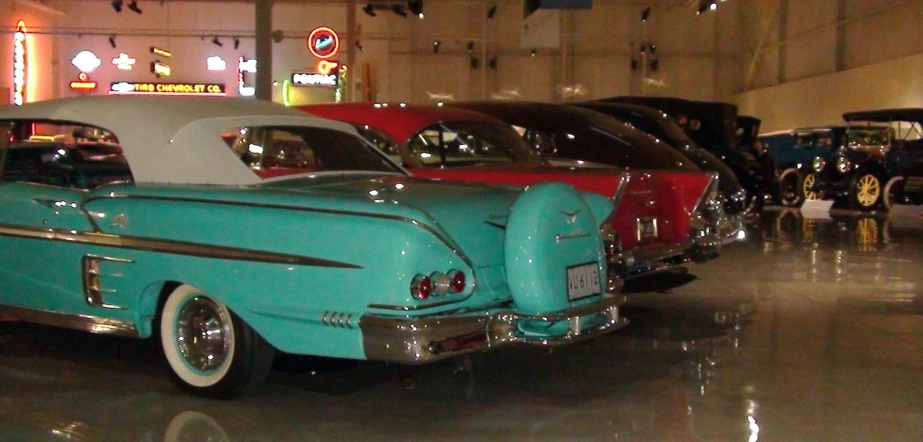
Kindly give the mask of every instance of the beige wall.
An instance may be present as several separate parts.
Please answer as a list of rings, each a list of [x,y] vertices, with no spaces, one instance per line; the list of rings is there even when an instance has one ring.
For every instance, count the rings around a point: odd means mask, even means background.
[[[923,54],[911,56],[826,75],[791,82],[784,84],[742,93],[735,97],[741,113],[759,116],[764,121],[761,130],[765,132],[800,127],[841,123],[841,115],[848,111],[902,107],[923,107]]]

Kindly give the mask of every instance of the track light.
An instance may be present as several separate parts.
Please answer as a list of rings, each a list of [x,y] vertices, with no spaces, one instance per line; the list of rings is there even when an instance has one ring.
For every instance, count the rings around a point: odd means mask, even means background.
[[[433,49],[434,53],[438,53],[440,48],[441,42],[440,40],[437,40],[433,41]]]
[[[491,7],[490,7],[487,12],[487,19],[492,21],[497,11],[498,7],[499,6],[495,5]]]
[[[396,14],[402,17],[406,17],[408,16],[403,7],[399,5],[391,5],[391,10]]]
[[[108,37],[108,40],[112,48],[116,48],[115,35],[113,34]]]
[[[473,41],[469,41],[467,45],[467,51],[468,53],[472,53],[473,52],[475,43]]]
[[[652,10],[653,9],[649,6],[643,10],[641,16],[642,22],[647,22],[648,19]]]
[[[365,49],[358,38],[355,42],[355,46],[359,51],[363,51]]]
[[[535,57],[537,53],[537,50],[533,48],[530,53],[531,58],[532,57]]]
[[[123,2],[123,0],[113,0],[111,3],[113,9],[118,13],[122,12]]]
[[[371,17],[375,17],[377,16],[371,3],[369,3],[364,7],[362,9],[363,13],[364,12]]]
[[[408,0],[408,8],[412,14],[417,15],[420,19],[424,19],[423,6],[423,0]]]
[[[215,36],[212,41],[212,43],[216,45],[216,46],[223,47],[223,42],[222,44],[217,36]]]
[[[496,69],[497,65],[497,60],[495,57],[491,57],[488,62],[488,66],[492,69]]]
[[[238,49],[240,45],[240,41],[238,37],[234,36],[236,37],[233,37],[233,46],[236,51]]]
[[[143,11],[139,8],[138,3],[136,0],[131,0],[128,5],[128,9],[138,14],[142,14]]]

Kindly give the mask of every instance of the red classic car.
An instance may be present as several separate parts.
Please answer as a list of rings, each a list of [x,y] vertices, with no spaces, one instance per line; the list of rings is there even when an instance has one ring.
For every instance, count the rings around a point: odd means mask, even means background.
[[[357,103],[349,104],[304,106],[298,109],[320,116],[350,123],[371,142],[400,162],[415,176],[435,179],[524,186],[547,181],[565,182],[581,190],[598,193],[613,199],[617,207],[611,218],[609,237],[610,268],[623,279],[673,268],[693,261],[703,262],[716,256],[720,241],[716,233],[725,216],[717,200],[717,175],[694,171],[667,171],[625,170],[579,161],[551,163],[532,152],[514,127],[486,115],[447,107]],[[259,159],[244,158],[258,174],[267,177],[322,170],[324,166],[309,158],[301,158],[298,146],[266,146],[259,142],[260,133],[242,134],[235,146],[259,145],[262,151]],[[246,148],[235,148],[243,156],[249,155]],[[497,220],[497,228],[503,228],[503,220]]]

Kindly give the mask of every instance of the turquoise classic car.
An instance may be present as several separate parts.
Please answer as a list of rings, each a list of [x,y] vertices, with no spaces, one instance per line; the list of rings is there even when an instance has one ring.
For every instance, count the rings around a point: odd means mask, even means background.
[[[228,98],[88,97],[0,107],[0,249],[0,317],[102,333],[158,339],[174,381],[187,393],[228,399],[260,385],[269,371],[274,352],[418,364],[510,344],[552,346],[594,337],[628,324],[619,314],[619,283],[606,278],[606,220],[614,208],[606,198],[554,182],[521,188],[446,183],[417,179],[357,135],[349,125],[317,118],[268,102]],[[227,134],[258,129],[271,135],[262,143],[297,143],[318,170],[274,179],[262,180],[226,146]],[[252,144],[247,149],[256,155],[268,146]]]

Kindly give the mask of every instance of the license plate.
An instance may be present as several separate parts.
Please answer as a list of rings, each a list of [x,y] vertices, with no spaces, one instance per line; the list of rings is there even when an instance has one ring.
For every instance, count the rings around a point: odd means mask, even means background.
[[[598,263],[591,263],[567,268],[568,300],[573,301],[601,293],[602,291],[600,280],[600,271]]]
[[[648,217],[646,218],[641,218],[637,219],[637,239],[640,241],[644,239],[654,238],[658,238],[658,231],[657,218],[653,217]]]

